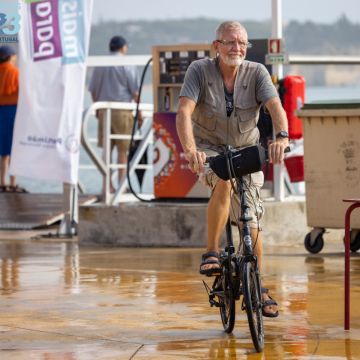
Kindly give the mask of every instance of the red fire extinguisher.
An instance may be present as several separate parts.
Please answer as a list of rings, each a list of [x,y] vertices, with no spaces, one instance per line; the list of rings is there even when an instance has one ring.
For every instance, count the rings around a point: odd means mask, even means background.
[[[295,115],[295,111],[300,109],[303,105],[305,100],[305,81],[302,76],[292,75],[288,75],[283,79],[279,81],[279,92],[282,103],[288,119],[288,125],[289,139],[299,139],[303,137],[302,120]]]

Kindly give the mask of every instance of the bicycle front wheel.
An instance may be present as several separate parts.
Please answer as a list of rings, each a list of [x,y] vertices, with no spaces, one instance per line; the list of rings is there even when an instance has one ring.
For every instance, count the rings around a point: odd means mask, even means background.
[[[244,304],[247,315],[249,327],[253,343],[257,352],[262,352],[264,347],[264,331],[262,313],[262,306],[261,289],[260,276],[256,269],[256,262],[245,262],[243,269],[243,290]]]
[[[223,290],[218,293],[218,301],[220,305],[219,310],[220,308],[220,313],[223,326],[226,333],[232,333],[235,323],[235,299],[233,290],[232,279],[232,274],[224,266],[222,274],[218,278],[218,286]]]

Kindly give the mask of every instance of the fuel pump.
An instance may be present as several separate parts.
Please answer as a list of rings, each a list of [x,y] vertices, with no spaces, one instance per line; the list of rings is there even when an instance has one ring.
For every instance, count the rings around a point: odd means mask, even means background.
[[[213,56],[210,44],[191,44],[187,45],[161,46],[153,47],[152,55],[153,59],[153,88],[154,110],[153,122],[154,140],[154,193],[156,199],[182,198],[193,199],[207,199],[209,196],[209,190],[198,182],[197,176],[188,169],[188,163],[184,156],[181,144],[176,132],[176,114],[179,95],[186,71],[192,61],[203,58]]]
[[[198,182],[197,176],[188,169],[188,164],[183,153],[181,145],[176,132],[176,113],[179,95],[186,71],[192,61],[206,57],[215,57],[211,44],[190,44],[184,45],[154,46],[152,51],[153,65],[153,88],[154,110],[153,124],[154,136],[154,193],[156,199],[167,198],[193,198],[200,199],[209,197],[209,190]],[[268,42],[267,38],[250,40],[253,46],[247,53],[247,59],[265,64]],[[267,137],[272,135],[272,122],[268,115],[261,111],[258,125],[265,146]],[[271,75],[271,66],[266,67]]]

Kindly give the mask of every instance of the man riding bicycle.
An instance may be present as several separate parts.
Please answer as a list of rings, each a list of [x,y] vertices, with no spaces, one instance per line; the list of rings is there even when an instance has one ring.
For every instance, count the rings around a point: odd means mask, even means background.
[[[201,181],[212,189],[212,194],[208,204],[207,216],[208,220],[208,234],[207,251],[202,257],[199,273],[210,276],[219,273],[219,241],[229,216],[235,213],[234,208],[239,208],[237,197],[231,197],[231,181],[220,180],[211,169],[204,170],[204,163],[207,156],[215,155],[224,151],[227,145],[237,148],[247,147],[259,143],[259,131],[257,127],[260,107],[265,106],[271,116],[276,134],[276,140],[270,144],[268,149],[270,163],[279,164],[284,160],[284,150],[288,145],[288,122],[277,92],[265,67],[261,64],[244,60],[248,49],[251,45],[248,41],[247,31],[239,22],[227,21],[218,26],[213,44],[216,54],[215,59],[203,59],[195,61],[188,68],[180,94],[179,104],[176,121],[177,130],[183,149],[191,170],[199,175]],[[251,235],[254,240],[254,251],[258,258],[259,269],[261,270],[262,258],[262,242],[259,221],[263,212],[260,190],[264,181],[263,172],[258,172],[244,177],[250,213],[253,219],[250,223]],[[268,294],[268,290],[264,288],[262,294],[264,316],[273,317],[278,316],[277,303]]]

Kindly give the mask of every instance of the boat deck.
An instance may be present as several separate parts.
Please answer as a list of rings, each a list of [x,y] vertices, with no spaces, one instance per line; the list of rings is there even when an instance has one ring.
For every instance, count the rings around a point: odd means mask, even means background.
[[[32,193],[0,193],[0,229],[8,229],[27,230],[34,229],[51,225],[62,219],[64,215],[63,206],[63,194]],[[79,205],[87,205],[96,201],[97,197],[93,195],[79,195]]]

